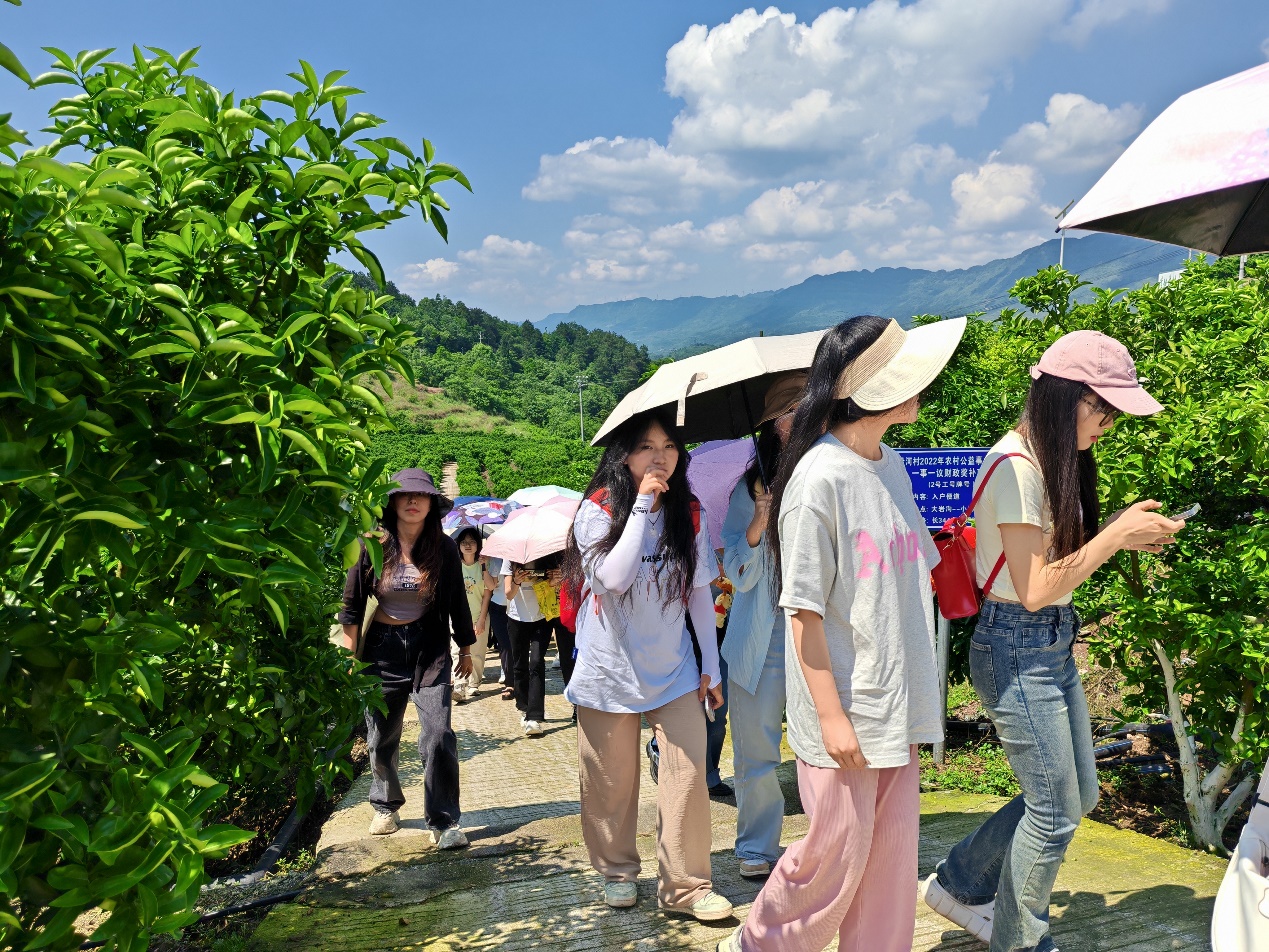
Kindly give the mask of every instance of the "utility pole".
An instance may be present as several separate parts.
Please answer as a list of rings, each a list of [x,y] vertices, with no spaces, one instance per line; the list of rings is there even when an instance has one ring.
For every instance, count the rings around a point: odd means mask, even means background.
[[[580,374],[576,376],[576,384],[578,389],[579,399],[579,429],[581,441],[585,444],[584,421],[584,409],[582,399],[582,392],[585,387],[590,385],[586,375]]]
[[[483,345],[483,328],[478,331],[478,342]]]
[[[1064,267],[1064,246],[1066,229],[1059,227],[1055,230],[1060,234],[1059,260],[1058,267]],[[1072,199],[1054,216],[1056,220],[1060,222],[1070,208],[1074,205],[1076,200]]]

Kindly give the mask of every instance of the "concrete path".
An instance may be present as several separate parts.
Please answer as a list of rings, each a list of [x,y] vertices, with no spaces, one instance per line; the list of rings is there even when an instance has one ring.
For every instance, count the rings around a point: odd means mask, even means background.
[[[463,824],[472,842],[469,850],[444,854],[431,845],[422,821],[422,775],[414,742],[418,725],[408,725],[402,755],[402,779],[409,799],[402,811],[404,829],[390,837],[369,837],[368,774],[359,779],[323,831],[312,885],[298,902],[275,908],[256,932],[252,947],[264,950],[560,950],[564,952],[712,949],[738,921],[708,926],[657,912],[655,894],[655,786],[642,774],[639,847],[645,863],[638,907],[613,911],[602,904],[602,880],[590,869],[580,831],[575,733],[556,669],[549,669],[546,736],[530,740],[521,736],[514,704],[498,699],[498,684],[487,684],[477,698],[453,711],[462,765]],[[1225,866],[1220,860],[1088,821],[1080,829],[1057,882],[1052,907],[1055,939],[1064,952],[1205,950],[1212,900]],[[920,874],[925,876],[952,845],[1001,802],[992,798],[952,793],[923,793]],[[761,885],[739,878],[732,852],[736,815],[732,802],[712,804],[714,884],[744,915]],[[986,947],[919,904],[914,950],[981,950]],[[781,769],[786,791],[785,845],[804,835],[806,829],[789,760]],[[729,775],[730,749],[724,752],[724,776]],[[487,671],[497,677],[496,658]]]

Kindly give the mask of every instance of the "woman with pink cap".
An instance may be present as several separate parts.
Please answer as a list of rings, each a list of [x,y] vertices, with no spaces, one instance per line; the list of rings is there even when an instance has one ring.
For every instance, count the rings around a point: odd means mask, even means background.
[[[1070,604],[1074,590],[1121,550],[1159,552],[1185,524],[1158,514],[1159,503],[1148,499],[1116,513],[1100,524],[1095,445],[1121,413],[1145,417],[1163,409],[1140,384],[1132,358],[1121,343],[1096,331],[1075,331],[1051,345],[1031,372],[1033,380],[1020,422],[991,449],[978,476],[976,571],[985,599],[970,646],[971,681],[995,727],[1023,791],[956,846],[923,885],[924,900],[934,910],[989,944],[992,952],[1055,949],[1048,922],[1050,891],[1079,820],[1096,806],[1099,790],[1088,709],[1071,649],[1081,622]]]

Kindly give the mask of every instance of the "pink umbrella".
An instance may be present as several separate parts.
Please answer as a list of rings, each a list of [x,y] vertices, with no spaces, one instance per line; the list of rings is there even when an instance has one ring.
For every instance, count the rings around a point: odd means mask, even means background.
[[[754,445],[749,438],[705,442],[691,451],[687,474],[690,487],[706,511],[712,544],[715,549],[723,548],[721,533],[728,509],[730,496],[754,457]]]
[[[1116,233],[1176,244],[1222,256],[1269,250],[1269,63],[1209,85],[1182,96],[1152,122],[1062,221],[1060,227]]]
[[[494,531],[484,545],[482,553],[523,565],[563,550],[579,504],[578,500],[556,497],[543,504],[519,509],[509,515],[505,523]]]

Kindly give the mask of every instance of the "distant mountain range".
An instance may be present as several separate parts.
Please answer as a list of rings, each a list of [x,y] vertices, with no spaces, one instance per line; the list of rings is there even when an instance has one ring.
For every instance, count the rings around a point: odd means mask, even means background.
[[[1011,304],[1008,291],[1018,279],[1058,262],[1059,240],[1053,239],[1012,257],[961,270],[935,271],[906,268],[882,268],[813,276],[790,288],[726,297],[685,297],[663,300],[645,298],[576,307],[566,314],[551,314],[538,325],[544,331],[564,322],[611,331],[647,346],[656,357],[722,345],[760,333],[787,334],[822,328],[859,314],[875,314],[904,320],[927,313],[955,316],[981,311],[992,314]],[[1187,256],[1183,248],[1114,235],[1097,234],[1066,240],[1064,267],[1099,287],[1132,288],[1156,279],[1159,273],[1181,268]]]

